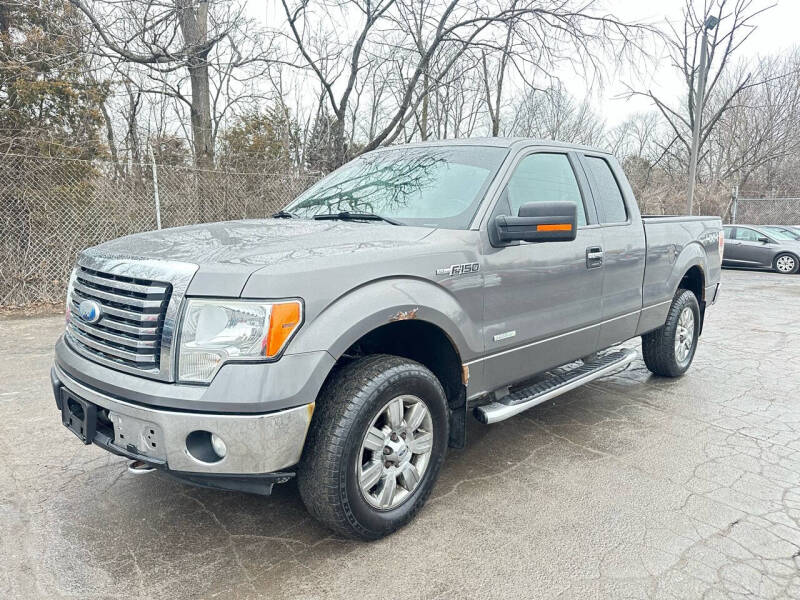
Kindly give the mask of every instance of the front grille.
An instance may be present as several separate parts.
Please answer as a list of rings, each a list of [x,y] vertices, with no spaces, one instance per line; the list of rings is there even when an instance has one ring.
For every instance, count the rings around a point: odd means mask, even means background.
[[[70,316],[67,326],[68,339],[77,350],[88,356],[94,356],[139,370],[150,372],[158,372],[160,365],[161,337],[164,320],[172,289],[169,283],[148,280],[107,273],[80,266],[77,270],[70,296]],[[101,318],[95,323],[88,322],[80,317],[79,304],[85,300],[93,300],[101,306]]]

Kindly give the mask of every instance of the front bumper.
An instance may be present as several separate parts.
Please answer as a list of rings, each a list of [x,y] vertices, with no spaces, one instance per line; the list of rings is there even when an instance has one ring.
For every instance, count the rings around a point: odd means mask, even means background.
[[[94,443],[116,454],[142,460],[191,482],[216,487],[244,489],[227,483],[225,479],[275,478],[278,472],[299,462],[314,407],[314,402],[287,409],[261,414],[208,413],[168,410],[137,405],[111,396],[86,385],[68,374],[56,363],[50,373],[57,406],[61,409],[66,394],[97,407],[99,425],[85,443]],[[227,450],[225,456],[213,462],[206,462],[195,457],[187,446],[188,435],[196,431],[214,433],[224,440]]]

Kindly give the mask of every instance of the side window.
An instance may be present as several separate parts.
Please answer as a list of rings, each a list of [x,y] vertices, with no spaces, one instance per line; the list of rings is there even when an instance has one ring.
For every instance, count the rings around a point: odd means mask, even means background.
[[[568,158],[566,154],[542,153],[536,153],[523,158],[517,167],[506,188],[507,199],[512,215],[517,215],[520,207],[524,204],[532,202],[563,201],[575,202],[578,206],[577,212],[578,226],[587,225],[586,212],[576,178]]]
[[[736,239],[742,241],[747,241],[756,242],[761,235],[754,230],[745,228],[737,228],[737,235]]]
[[[621,191],[610,167],[606,160],[598,157],[583,156],[587,166],[588,174],[595,198],[595,202],[597,206],[601,223],[618,223],[627,221],[627,212]]]
[[[736,239],[735,232],[735,228],[731,227],[725,227],[723,228],[724,234],[724,239],[728,240],[732,239]]]

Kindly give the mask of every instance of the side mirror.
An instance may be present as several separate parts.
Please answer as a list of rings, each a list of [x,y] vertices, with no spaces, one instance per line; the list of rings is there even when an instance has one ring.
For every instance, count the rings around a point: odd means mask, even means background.
[[[762,236],[758,238],[758,241],[766,244],[771,242],[771,240],[769,238]]]
[[[535,202],[527,203],[521,206],[517,217],[502,215],[496,216],[490,224],[493,239],[502,244],[514,241],[539,242],[552,241],[571,241],[576,238],[577,230],[577,205],[572,202],[556,201],[558,202]]]

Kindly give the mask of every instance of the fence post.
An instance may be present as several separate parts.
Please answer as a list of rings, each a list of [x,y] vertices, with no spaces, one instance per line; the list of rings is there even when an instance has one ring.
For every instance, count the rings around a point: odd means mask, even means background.
[[[161,223],[160,204],[157,172],[157,168],[152,148],[152,146],[149,147],[149,152],[151,160],[153,180],[154,197],[156,218],[156,226],[159,231],[161,228]]]
[[[738,185],[733,187],[732,192],[731,217],[731,223],[736,225],[736,220],[738,204],[738,197],[739,193]]]

